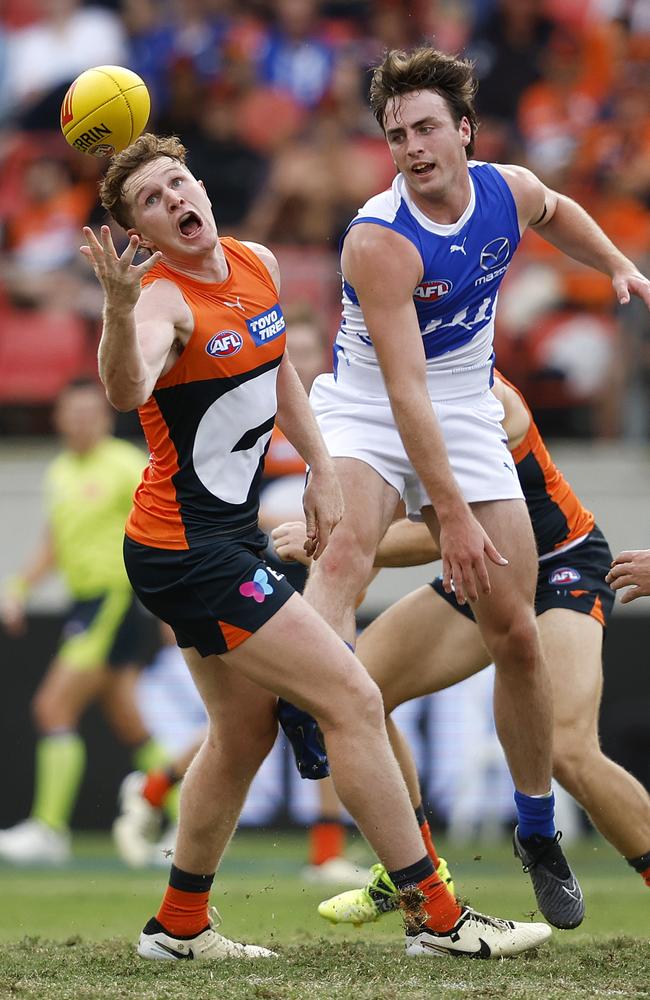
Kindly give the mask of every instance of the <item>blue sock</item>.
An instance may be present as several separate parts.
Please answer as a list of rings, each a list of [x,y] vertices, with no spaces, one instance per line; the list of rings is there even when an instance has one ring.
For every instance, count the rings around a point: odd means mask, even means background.
[[[354,653],[355,649],[354,645],[344,640],[343,640],[346,646]]]
[[[514,797],[518,815],[518,835],[520,839],[526,839],[536,835],[551,838],[555,835],[554,812],[554,806],[555,802],[553,793],[547,796],[538,797],[530,796],[515,790]]]

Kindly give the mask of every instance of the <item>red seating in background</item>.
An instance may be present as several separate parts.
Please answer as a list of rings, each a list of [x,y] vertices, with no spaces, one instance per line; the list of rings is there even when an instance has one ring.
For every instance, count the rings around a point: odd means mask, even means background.
[[[85,322],[76,314],[50,313],[14,309],[5,307],[0,310],[0,405],[37,403],[44,404],[51,402],[70,380],[88,371],[88,350]]]

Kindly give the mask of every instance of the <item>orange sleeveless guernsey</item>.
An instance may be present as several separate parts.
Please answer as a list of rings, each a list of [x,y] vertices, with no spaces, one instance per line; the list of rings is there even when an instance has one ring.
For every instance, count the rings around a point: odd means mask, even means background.
[[[150,399],[138,410],[151,457],[134,496],[134,504],[126,525],[127,536],[143,545],[183,551],[206,543],[216,536],[235,535],[255,525],[257,520],[259,484],[276,412],[276,377],[285,347],[285,322],[271,275],[255,253],[237,240],[225,238],[220,241],[229,266],[229,275],[223,283],[204,283],[179,274],[160,262],[143,278],[143,286],[164,278],[178,286],[194,317],[194,332],[171,370],[159,378]]]

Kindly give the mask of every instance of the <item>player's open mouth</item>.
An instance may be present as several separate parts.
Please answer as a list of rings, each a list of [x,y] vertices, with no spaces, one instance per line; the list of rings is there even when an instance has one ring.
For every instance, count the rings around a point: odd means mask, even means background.
[[[196,213],[190,211],[183,214],[180,219],[178,225],[181,234],[187,238],[192,238],[202,229],[203,223]]]
[[[411,169],[413,173],[420,175],[431,173],[435,168],[435,164],[431,163],[420,162],[413,165]]]

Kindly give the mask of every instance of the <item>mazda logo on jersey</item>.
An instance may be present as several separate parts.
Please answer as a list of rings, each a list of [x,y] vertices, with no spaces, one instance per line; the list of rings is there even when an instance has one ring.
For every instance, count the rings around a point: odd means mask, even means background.
[[[553,585],[564,586],[575,583],[581,579],[581,574],[576,570],[570,567],[562,567],[553,571],[549,577],[549,583]]]
[[[243,346],[244,341],[242,336],[239,332],[231,330],[222,330],[213,336],[206,345],[205,349],[208,354],[213,357],[225,357],[233,355],[239,352]]]
[[[446,279],[435,279],[420,283],[414,290],[413,294],[416,299],[425,302],[434,302],[449,294],[453,287],[452,282]]]
[[[480,267],[487,272],[502,265],[507,261],[510,255],[510,245],[508,237],[500,237],[491,241],[483,247],[480,256]]]

